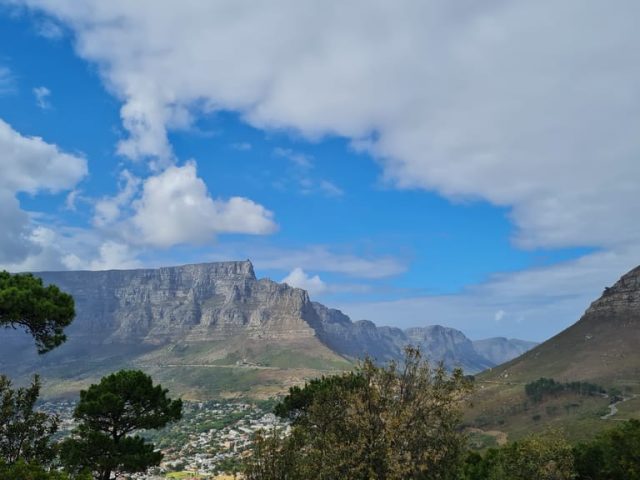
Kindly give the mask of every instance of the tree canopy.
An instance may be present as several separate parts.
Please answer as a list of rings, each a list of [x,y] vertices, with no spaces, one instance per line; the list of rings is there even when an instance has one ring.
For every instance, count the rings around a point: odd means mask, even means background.
[[[441,366],[433,368],[421,356],[419,351],[409,348],[402,364],[393,362],[385,367],[378,366],[370,359],[364,361],[354,373],[312,381],[301,389],[292,388],[289,395],[276,409],[277,413],[293,420],[291,436],[281,439],[276,432],[258,437],[252,458],[246,471],[248,479],[333,479],[338,478],[361,479],[457,479],[465,444],[464,436],[459,428],[461,404],[471,386],[459,369],[450,374]]]
[[[25,388],[12,389],[10,380],[4,376],[0,376],[0,458],[6,465],[11,465],[19,461],[47,463],[54,457],[54,450],[50,444],[51,437],[58,429],[58,418],[35,410],[34,408],[40,392],[40,384],[39,377],[35,377],[32,384]]]
[[[136,431],[163,428],[167,423],[181,419],[182,405],[181,400],[172,400],[167,395],[168,391],[159,385],[154,386],[151,377],[138,370],[122,370],[101,379],[100,384],[95,384],[80,392],[80,400],[74,412],[74,417],[79,423],[73,437],[63,442],[61,446],[61,456],[64,464],[75,472],[89,469],[101,480],[108,480],[112,472],[143,472],[150,466],[159,465],[163,455],[155,450],[154,444],[146,442],[140,435],[130,435]]]
[[[0,326],[12,328],[22,327],[33,336],[39,353],[45,353],[62,344],[66,339],[64,328],[70,325],[75,315],[74,299],[68,294],[63,292],[55,285],[44,286],[42,280],[30,274],[13,274],[3,271],[0,275]]]

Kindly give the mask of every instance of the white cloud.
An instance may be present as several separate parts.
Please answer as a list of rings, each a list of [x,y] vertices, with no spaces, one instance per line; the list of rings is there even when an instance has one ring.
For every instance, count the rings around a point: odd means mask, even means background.
[[[462,330],[473,338],[479,338],[500,335],[542,341],[577,321],[589,304],[600,296],[605,286],[611,285],[622,275],[640,262],[640,247],[636,246],[615,252],[605,251],[590,254],[576,260],[545,267],[511,273],[496,274],[484,283],[470,287],[460,294],[423,296],[390,301],[351,303],[344,303],[339,307],[355,319],[367,318],[380,324],[390,324],[403,327],[442,324]],[[500,311],[510,312],[502,318],[498,326],[495,321]]]
[[[36,193],[40,191],[58,192],[71,188],[87,174],[87,164],[84,158],[63,152],[55,145],[47,143],[39,137],[26,137],[13,130],[10,125],[0,119],[0,150],[2,154],[0,158],[0,187],[12,192],[19,192]]]
[[[294,287],[304,289],[311,295],[321,294],[327,290],[327,285],[322,281],[318,275],[311,276],[298,267],[292,270],[286,277],[282,279],[282,282]]]
[[[61,39],[64,35],[64,31],[61,26],[50,19],[43,19],[36,24],[36,33],[41,36],[50,40],[57,40]]]
[[[0,119],[0,169],[1,173],[0,178],[0,220],[2,224],[0,235],[0,265],[17,265],[41,254],[43,243],[43,232],[34,223],[27,212],[21,209],[15,194],[22,192],[33,194],[41,192],[57,192],[72,188],[87,174],[87,164],[83,158],[60,151],[57,146],[45,142],[37,137],[26,137],[17,132],[8,124]]]
[[[41,109],[51,109],[51,104],[49,100],[51,92],[47,87],[41,86],[39,87],[34,87],[33,91],[36,101],[37,106]]]
[[[143,265],[136,257],[136,252],[132,250],[130,246],[126,244],[113,241],[108,241],[99,246],[99,257],[91,261],[89,265],[90,270],[128,269],[139,268]]]
[[[120,174],[119,187],[119,191],[115,196],[102,198],[95,203],[93,222],[94,226],[101,227],[105,227],[111,225],[120,220],[123,207],[128,207],[138,192],[141,182],[142,181],[127,170],[123,170]]]
[[[296,166],[306,169],[313,167],[313,159],[308,155],[297,152],[287,148],[278,147],[273,150],[274,155],[285,158],[292,162]]]
[[[340,134],[378,157],[388,180],[401,187],[430,189],[454,200],[481,199],[509,208],[517,231],[515,239],[522,247],[596,246],[604,250],[563,267],[517,274],[506,282],[495,280],[462,296],[421,299],[391,306],[405,308],[417,322],[417,315],[463,312],[467,323],[470,313],[491,320],[503,293],[514,300],[509,317],[518,318],[518,311],[548,324],[574,310],[586,299],[573,289],[579,286],[588,290],[613,279],[613,258],[617,275],[638,261],[628,246],[640,244],[640,223],[634,221],[640,208],[640,140],[639,60],[637,55],[639,2],[628,0],[611,4],[595,0],[508,2],[500,0],[459,2],[408,0],[393,2],[299,2],[295,0],[243,3],[232,0],[218,2],[25,0],[27,4],[46,10],[75,31],[78,55],[97,64],[107,85],[123,102],[121,117],[130,136],[120,144],[120,152],[133,158],[156,156],[166,163],[173,157],[166,131],[187,127],[200,112],[224,109],[238,112],[254,126],[269,129],[293,129],[313,139],[326,134]],[[550,284],[540,275],[557,277],[560,296],[547,306],[539,302]],[[311,269],[302,262],[274,260],[274,264]],[[214,234],[203,229],[195,228],[198,238]],[[164,243],[171,243],[176,233],[166,232]],[[376,271],[357,265],[346,271]],[[590,281],[570,275],[571,268]],[[519,281],[529,275],[536,282]]]
[[[81,194],[80,190],[74,189],[68,193],[66,198],[65,201],[65,207],[66,209],[71,211],[75,211],[77,206],[77,201],[81,198]]]
[[[349,253],[337,253],[322,245],[317,245],[299,249],[255,249],[252,258],[257,268],[266,269],[291,270],[297,268],[316,271],[337,273],[359,278],[374,279],[389,277],[403,273],[407,270],[407,263],[399,258],[388,256],[362,256]]]
[[[144,182],[141,198],[134,202],[135,213],[131,220],[140,233],[139,242],[158,247],[167,247],[184,243],[203,243],[211,240],[218,233],[239,233],[260,235],[271,233],[276,229],[272,213],[261,205],[242,197],[233,197],[227,200],[212,199],[204,182],[197,176],[195,163],[191,162],[182,167],[173,166],[158,175],[147,178]]]
[[[344,195],[344,191],[339,187],[333,183],[329,181],[325,180],[321,180],[319,183],[319,187],[322,192],[326,195],[332,197],[339,197]]]
[[[187,127],[199,112],[220,109],[239,111],[253,125],[266,128],[292,128],[314,138],[324,134],[339,134],[366,145],[380,158],[387,177],[400,186],[432,189],[450,198],[482,198],[499,205],[511,207],[520,245],[554,247],[576,245],[611,246],[640,239],[640,225],[630,221],[640,205],[636,187],[640,176],[639,147],[640,110],[637,88],[640,77],[635,47],[640,39],[634,20],[640,11],[638,2],[623,0],[614,8],[596,0],[512,2],[450,2],[407,0],[397,2],[301,3],[294,0],[240,4],[234,1],[204,2],[24,0],[26,4],[45,9],[76,32],[78,54],[98,64],[109,88],[124,101],[121,116],[130,136],[120,146],[120,152],[133,158],[147,156],[171,157],[166,129]]]
[[[0,263],[11,262],[15,259],[22,259],[38,247],[29,242],[30,226],[30,221],[27,213],[20,209],[19,203],[12,193],[4,190],[0,189],[0,203],[3,205],[0,209],[0,222],[2,226],[0,230]]]

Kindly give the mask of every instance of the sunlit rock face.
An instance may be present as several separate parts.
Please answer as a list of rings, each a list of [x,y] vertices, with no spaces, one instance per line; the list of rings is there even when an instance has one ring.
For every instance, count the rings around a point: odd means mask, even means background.
[[[86,341],[104,343],[144,343],[157,344],[174,340],[197,341],[218,340],[237,335],[260,338],[277,338],[313,336],[314,332],[304,318],[311,310],[308,296],[305,291],[265,279],[257,280],[250,261],[199,264],[155,269],[37,273],[47,282],[55,284],[74,295],[77,309],[77,318],[67,332],[70,338],[86,337]]]
[[[404,330],[375,324],[366,320],[353,321],[341,312],[310,300],[306,291],[266,279],[257,279],[250,261],[208,263],[151,269],[92,271],[37,272],[37,276],[71,294],[75,298],[77,316],[71,326],[66,329],[67,342],[46,355],[38,357],[31,338],[23,332],[11,329],[0,332],[0,371],[24,377],[35,372],[45,372],[49,378],[62,379],[93,378],[102,372],[124,367],[159,368],[218,366],[245,362],[261,366],[294,369],[313,367],[320,370],[337,366],[348,367],[352,361],[369,356],[382,363],[403,358],[405,345],[417,346],[433,362],[443,362],[447,368],[461,367],[468,373],[474,373],[496,364],[476,351],[471,341],[460,331],[440,326],[430,326]]]

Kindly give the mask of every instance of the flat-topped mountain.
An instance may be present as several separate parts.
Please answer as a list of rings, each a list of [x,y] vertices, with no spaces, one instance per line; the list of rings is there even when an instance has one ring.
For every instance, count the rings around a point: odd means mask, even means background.
[[[476,350],[473,343],[459,331],[439,326],[403,330],[389,327],[379,327],[366,320],[354,322],[341,312],[311,301],[306,291],[266,279],[257,279],[250,261],[199,264],[153,269],[89,271],[41,272],[35,274],[73,295],[76,303],[77,317],[67,330],[68,342],[44,356],[37,356],[28,335],[8,330],[0,336],[0,370],[22,378],[35,371],[42,373],[52,394],[61,394],[116,368],[127,367],[143,368],[157,375],[173,388],[201,397],[222,394],[243,394],[259,385],[261,394],[267,395],[307,378],[327,372],[350,368],[353,360],[369,355],[381,361],[401,358],[406,344],[418,345],[433,361],[442,361],[449,367],[460,366],[471,373],[496,365]]]

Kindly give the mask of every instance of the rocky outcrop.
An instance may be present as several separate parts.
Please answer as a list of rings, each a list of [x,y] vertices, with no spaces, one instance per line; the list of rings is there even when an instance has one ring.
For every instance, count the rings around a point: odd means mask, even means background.
[[[597,315],[603,313],[610,316],[614,313],[623,312],[631,312],[635,314],[640,311],[640,267],[637,267],[621,277],[613,286],[605,288],[601,297],[592,303],[585,313],[585,316],[592,315]]]
[[[155,269],[64,272],[42,272],[37,274],[46,282],[56,284],[73,295],[76,302],[77,318],[68,331],[68,336],[93,343],[126,343],[161,344],[176,340],[187,341],[212,341],[240,335],[250,338],[294,338],[314,336],[314,331],[305,319],[312,311],[307,293],[267,279],[257,280],[250,261],[199,264]]]
[[[331,361],[354,360],[368,355],[381,362],[402,359],[405,345],[417,345],[433,362],[442,362],[449,368],[461,366],[470,374],[496,364],[474,350],[474,344],[458,330],[437,326],[405,330],[389,327],[379,327],[367,320],[353,321],[341,312],[310,301],[306,291],[264,279],[257,279],[250,261],[199,264],[153,269],[97,271],[42,272],[35,274],[72,294],[76,303],[77,318],[66,331],[69,341],[46,356],[38,358],[25,335],[0,335],[0,367],[30,371],[55,363],[61,365],[74,361],[76,366],[87,367],[98,357],[103,368],[121,361],[173,364],[179,361],[205,363],[233,357],[247,358],[262,362],[271,357],[266,350],[297,351],[303,356],[289,355],[294,359],[316,354]],[[176,352],[187,351],[181,358]]]
[[[640,357],[637,352],[640,341],[640,266],[623,275],[613,286],[606,288],[601,297],[593,302],[578,321],[568,328],[515,359],[500,366],[485,374],[490,381],[507,378],[511,381],[528,382],[542,377],[553,378],[561,382],[584,381],[620,388],[634,388],[640,375]]]

